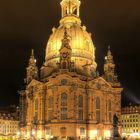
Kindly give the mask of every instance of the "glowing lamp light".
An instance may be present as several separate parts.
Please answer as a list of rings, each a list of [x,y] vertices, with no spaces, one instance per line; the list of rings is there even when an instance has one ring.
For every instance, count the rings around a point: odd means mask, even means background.
[[[122,133],[123,136],[126,136],[126,133]]]
[[[49,138],[50,136],[51,135],[46,135],[46,138]]]
[[[92,138],[97,136],[97,130],[91,130],[90,133],[90,137]]]
[[[50,136],[51,140],[53,137],[54,136]]]
[[[35,135],[35,131],[33,129],[32,134],[33,135]]]
[[[107,137],[111,137],[111,133],[110,130],[104,130],[104,137],[109,138]]]
[[[17,133],[18,137],[20,134],[19,130]]]
[[[140,134],[138,133],[132,133],[131,136],[136,137]]]

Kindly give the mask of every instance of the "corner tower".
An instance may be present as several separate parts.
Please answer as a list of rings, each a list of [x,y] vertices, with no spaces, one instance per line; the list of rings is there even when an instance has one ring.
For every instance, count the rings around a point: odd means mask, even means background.
[[[61,47],[62,43],[63,35],[66,27],[68,35],[71,37],[70,40],[70,45],[72,50],[71,59],[75,64],[75,71],[81,73],[84,71],[83,68],[84,70],[83,66],[88,65],[87,71],[90,72],[93,67],[95,71],[97,66],[97,65],[95,61],[95,49],[91,36],[91,34],[86,31],[86,27],[85,26],[81,26],[81,21],[79,16],[80,14],[80,6],[81,2],[78,0],[62,0],[60,4],[61,4],[61,9],[62,9],[61,13],[62,17],[61,16],[60,24],[58,28],[54,28],[52,29],[52,33],[49,39],[46,47],[45,66],[46,67],[52,67],[56,70],[57,69],[59,69],[57,63],[58,62],[60,61],[60,56],[59,51]]]
[[[113,86],[120,86],[120,82],[119,84],[117,76],[115,73],[115,64],[113,58],[113,56],[110,49],[110,46],[108,46],[107,56],[106,54],[105,58],[104,71],[104,79],[108,82]]]
[[[31,82],[33,78],[34,79],[38,79],[38,67],[36,65],[36,60],[34,56],[34,51],[32,48],[31,52],[31,56],[30,57],[28,66],[26,70],[27,71],[26,74],[26,79],[25,79],[27,84]]]

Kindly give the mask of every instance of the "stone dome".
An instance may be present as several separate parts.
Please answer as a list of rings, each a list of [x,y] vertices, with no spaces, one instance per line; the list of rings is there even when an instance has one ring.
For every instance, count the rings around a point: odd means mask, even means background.
[[[75,63],[75,67],[81,70],[83,69],[83,66],[89,66],[95,69],[97,65],[95,61],[95,49],[91,36],[91,34],[86,31],[86,27],[85,26],[81,26],[81,21],[77,14],[79,14],[79,11],[76,15],[75,13],[63,14],[69,12],[65,12],[64,6],[65,8],[68,0],[63,0],[61,3],[62,9],[63,9],[62,13],[62,17],[60,21],[60,26],[57,28],[53,28],[52,30],[52,34],[51,34],[47,44],[46,50],[45,65],[48,66],[48,65],[50,66],[57,67],[57,62],[59,62],[60,57],[59,52],[62,43],[62,39],[64,35],[65,28],[67,28],[67,31],[69,36],[71,49],[72,49],[72,56],[71,60]],[[75,1],[78,2],[80,0],[72,0],[68,3]],[[78,3],[74,3],[76,4]],[[75,5],[77,6],[79,5]],[[71,4],[72,6],[72,3]]]

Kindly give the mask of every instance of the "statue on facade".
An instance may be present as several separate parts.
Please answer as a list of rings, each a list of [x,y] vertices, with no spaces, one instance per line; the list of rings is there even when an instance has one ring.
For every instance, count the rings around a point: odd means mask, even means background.
[[[118,129],[119,120],[117,115],[115,114],[114,113],[113,120],[113,137],[120,137],[120,135]]]

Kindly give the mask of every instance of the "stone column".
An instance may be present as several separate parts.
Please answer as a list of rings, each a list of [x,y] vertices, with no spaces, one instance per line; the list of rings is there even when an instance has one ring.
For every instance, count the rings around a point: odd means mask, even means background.
[[[41,135],[40,133],[41,138],[45,138],[45,91],[43,88],[40,93],[40,117],[39,124],[39,128]]]
[[[87,97],[88,95],[87,99],[88,97],[87,101],[88,99],[87,103],[88,101],[87,112],[87,119],[90,120],[88,121],[93,120],[93,116],[92,107],[93,107],[92,100],[92,95],[89,90],[88,92],[87,90],[88,94]]]
[[[40,110],[41,108],[40,113],[41,115],[40,122],[44,124],[45,120],[45,91],[43,90],[41,90],[40,97]]]

